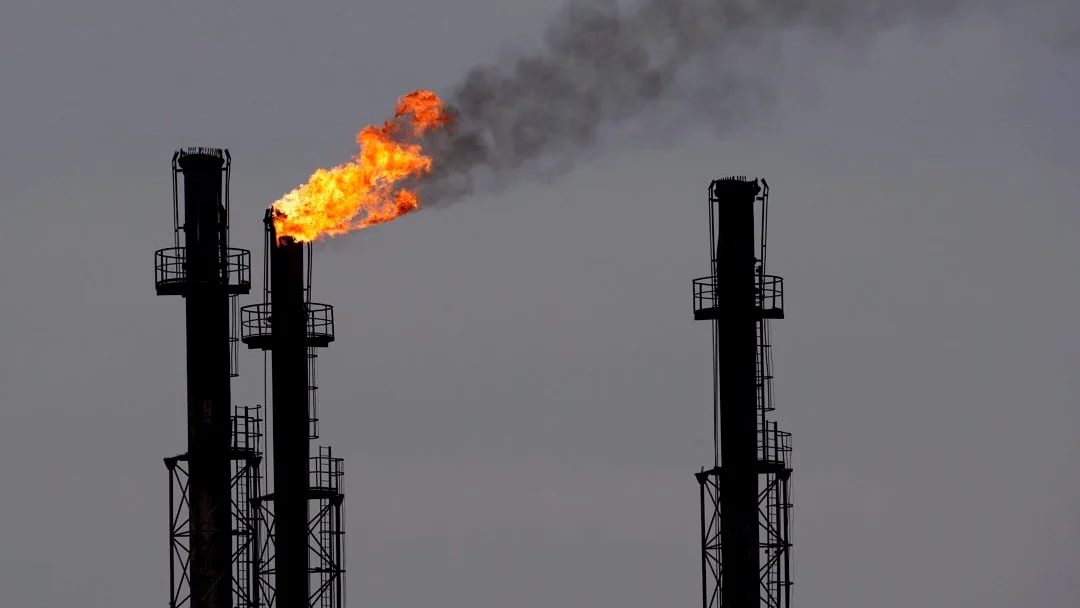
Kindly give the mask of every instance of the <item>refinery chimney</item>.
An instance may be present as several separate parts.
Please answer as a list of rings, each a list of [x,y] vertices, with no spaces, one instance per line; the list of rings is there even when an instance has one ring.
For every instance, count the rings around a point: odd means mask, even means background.
[[[316,350],[327,346],[334,340],[333,306],[311,302],[312,245],[287,237],[276,236],[273,211],[268,209],[264,219],[266,239],[263,303],[242,307],[243,342],[250,348],[268,351],[271,359],[272,471],[273,492],[254,499],[264,516],[263,537],[268,541],[256,567],[275,608],[337,607],[343,606],[343,578],[341,458],[333,458],[329,448],[323,447],[313,457],[310,441],[318,437],[318,424],[315,375]]]
[[[186,555],[173,559],[171,607],[189,600],[191,608],[229,608],[233,602],[233,575],[232,442],[230,378],[236,373],[229,302],[250,290],[250,254],[245,250],[229,248],[228,195],[231,160],[227,149],[191,148],[176,152],[173,158],[173,210],[174,246],[155,252],[155,282],[158,295],[180,295],[185,299],[186,319],[187,411],[187,453],[166,459],[171,479],[181,467],[186,476],[182,492],[187,513],[170,499],[170,553],[178,552],[176,540],[184,537]],[[177,592],[179,579],[186,581],[186,592]],[[178,558],[182,572],[175,572]]]
[[[308,459],[310,455],[308,420],[308,394],[305,293],[303,244],[290,239],[280,239],[270,248],[271,298],[272,329],[271,334],[272,365],[273,467],[276,561],[276,594],[279,607],[306,606],[309,593],[307,537],[308,507]]]
[[[701,511],[702,608],[789,608],[791,594],[789,524],[790,433],[783,432],[769,419],[773,406],[769,320],[784,318],[782,278],[766,274],[768,199],[768,184],[764,181],[736,177],[712,181],[708,192],[712,275],[694,280],[694,319],[711,321],[713,340],[713,466],[697,473]]]

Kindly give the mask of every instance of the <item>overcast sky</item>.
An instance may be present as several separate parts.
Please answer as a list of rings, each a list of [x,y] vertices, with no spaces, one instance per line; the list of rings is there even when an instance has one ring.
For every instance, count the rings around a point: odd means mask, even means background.
[[[1080,491],[1077,399],[1080,193],[1080,78],[1076,10],[1045,0],[1012,15],[971,14],[930,28],[885,31],[859,51],[776,35],[783,53],[760,63],[777,101],[721,137],[711,127],[650,149],[614,145],[554,183],[525,183],[340,239],[316,253],[316,298],[336,305],[338,341],[319,359],[324,440],[346,459],[349,604],[356,606],[684,608],[700,602],[696,470],[711,461],[709,326],[692,322],[690,280],[708,272],[705,189],[710,179],[732,173],[766,176],[772,186],[770,270],[786,278],[787,319],[774,324],[777,420],[794,435],[796,602],[803,608],[940,606],[1021,607],[1072,604],[1080,590]],[[154,296],[152,251],[171,244],[169,157],[181,146],[226,146],[233,152],[233,245],[260,251],[262,209],[317,168],[348,159],[358,127],[384,119],[399,94],[418,88],[446,89],[470,66],[535,40],[559,0],[529,2],[398,0],[391,3],[191,2],[8,2],[0,12],[0,186],[0,278],[4,287],[0,320],[0,605],[25,608],[165,606],[168,582],[165,457],[186,449],[183,300]],[[262,399],[261,355],[244,352],[234,400],[250,404]]]

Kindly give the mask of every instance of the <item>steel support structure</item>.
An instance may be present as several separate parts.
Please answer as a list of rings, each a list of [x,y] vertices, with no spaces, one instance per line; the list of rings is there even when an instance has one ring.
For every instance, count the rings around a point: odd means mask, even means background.
[[[311,562],[309,566],[312,588],[309,605],[313,608],[342,608],[345,604],[345,582],[344,528],[343,459],[333,456],[330,446],[320,446],[317,455],[312,457],[310,499],[312,515],[308,528]]]
[[[772,391],[772,361],[768,322],[784,317],[782,278],[764,273],[767,250],[768,186],[766,181],[735,177],[712,181],[709,187],[710,249],[713,275],[694,280],[694,319],[711,321],[713,340],[713,417],[714,445],[712,466],[697,473],[701,511],[702,608],[788,608],[791,602],[790,483],[790,434],[779,430],[769,416],[774,409]],[[760,203],[760,226],[755,226],[756,204]]]
[[[236,347],[235,326],[236,296],[250,291],[250,253],[229,247],[229,180],[232,162],[227,149],[191,148],[175,152],[172,163],[174,246],[155,252],[155,284],[158,295],[181,295],[185,298],[186,318],[187,415],[188,443],[185,454],[166,460],[171,485],[182,480],[179,499],[174,491],[170,503],[170,556],[176,548],[173,541],[180,538],[184,548],[181,573],[172,568],[170,606],[189,605],[193,608],[231,608],[237,590],[233,570],[234,523],[233,494],[234,460],[230,380],[236,373]]]
[[[267,607],[290,608],[341,608],[344,604],[343,521],[342,460],[331,456],[328,448],[321,448],[317,456],[312,456],[310,442],[317,437],[316,368],[317,349],[328,346],[333,340],[333,307],[311,301],[311,246],[286,237],[278,238],[274,231],[272,211],[266,212],[266,265],[263,303],[246,306],[241,310],[242,340],[249,348],[270,352],[272,364],[272,493],[255,497],[251,503],[258,523],[256,561],[260,597]]]
[[[231,570],[233,596],[231,605],[240,608],[255,608],[260,606],[256,573],[258,538],[257,515],[250,498],[262,495],[261,452],[262,426],[261,407],[236,407],[232,419],[232,431],[230,502],[233,517]],[[170,607],[191,605],[189,506],[188,496],[190,489],[189,460],[186,453],[164,459],[169,475]]]

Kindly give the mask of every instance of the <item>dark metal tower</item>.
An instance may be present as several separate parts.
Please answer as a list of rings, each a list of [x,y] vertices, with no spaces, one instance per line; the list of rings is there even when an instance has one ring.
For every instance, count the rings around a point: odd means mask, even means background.
[[[340,608],[344,602],[342,529],[344,496],[341,491],[342,459],[333,457],[329,448],[321,447],[317,456],[311,457],[310,440],[318,437],[315,373],[316,349],[328,346],[334,339],[332,306],[311,302],[311,246],[286,237],[278,239],[274,230],[272,210],[266,214],[266,262],[263,303],[242,307],[243,342],[250,348],[270,352],[272,359],[272,458],[273,492],[252,500],[260,520],[257,565],[260,596],[267,606],[283,608]]]
[[[174,246],[155,252],[156,290],[159,295],[182,295],[186,302],[187,408],[188,448],[184,454],[165,459],[170,479],[170,607],[223,608],[243,604],[248,587],[243,562],[250,556],[249,514],[245,493],[258,485],[258,442],[260,434],[258,408],[245,408],[233,416],[229,381],[237,374],[236,297],[250,291],[250,252],[229,247],[229,183],[231,159],[227,149],[189,148],[173,154],[173,210]],[[180,190],[183,194],[183,221],[181,225]]]
[[[768,415],[773,409],[769,321],[784,318],[782,278],[765,273],[767,246],[768,184],[763,180],[735,177],[713,181],[709,188],[710,245],[713,275],[694,280],[694,319],[711,321],[713,337],[714,400],[713,404],[714,458],[712,468],[697,473],[701,505],[702,608],[789,608],[791,600],[790,551],[790,433],[780,431]],[[760,203],[760,226],[755,226],[756,203]]]

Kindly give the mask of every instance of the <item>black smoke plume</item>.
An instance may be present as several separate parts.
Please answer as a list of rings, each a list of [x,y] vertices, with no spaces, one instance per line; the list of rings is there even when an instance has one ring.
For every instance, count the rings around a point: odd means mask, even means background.
[[[763,100],[763,86],[745,60],[760,48],[762,42],[794,28],[822,35],[828,40],[863,39],[882,29],[913,20],[939,20],[965,6],[979,4],[981,0],[648,0],[631,8],[615,0],[573,0],[547,24],[541,48],[536,52],[471,69],[446,98],[456,118],[452,128],[434,136],[426,147],[434,156],[436,171],[422,183],[422,198],[428,206],[449,202],[473,192],[478,177],[493,188],[515,177],[548,174],[568,169],[576,159],[596,145],[604,130],[666,108],[668,132],[700,122],[722,122],[738,116],[740,110]]]

